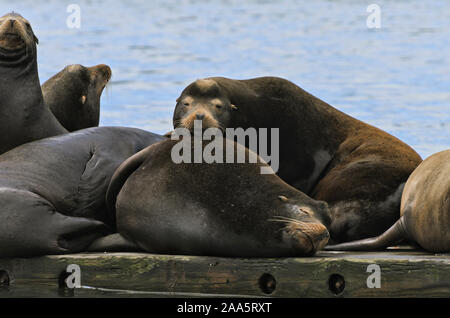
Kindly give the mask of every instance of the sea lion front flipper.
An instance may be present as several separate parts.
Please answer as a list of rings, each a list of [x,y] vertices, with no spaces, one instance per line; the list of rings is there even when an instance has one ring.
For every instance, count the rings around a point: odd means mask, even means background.
[[[2,204],[0,208],[0,257],[29,257],[37,255],[54,254],[64,254],[80,252],[86,249],[92,241],[109,233],[109,228],[102,222],[86,218],[66,216],[58,212],[51,203],[41,196],[28,191],[2,188],[0,192],[0,200]]]
[[[86,249],[90,252],[141,252],[145,251],[133,242],[124,237],[120,233],[116,233],[100,238],[96,240]]]
[[[382,250],[393,244],[397,243],[403,239],[407,238],[404,221],[403,215],[399,220],[386,231],[380,235],[376,237],[338,244],[325,246],[322,250],[337,251],[369,251]]]

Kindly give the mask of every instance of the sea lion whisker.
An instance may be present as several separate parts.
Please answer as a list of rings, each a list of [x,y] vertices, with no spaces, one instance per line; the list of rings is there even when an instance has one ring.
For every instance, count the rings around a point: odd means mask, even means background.
[[[277,216],[272,219],[275,220],[276,220],[288,223],[290,222],[298,224],[305,223],[301,221],[296,219],[282,216]]]

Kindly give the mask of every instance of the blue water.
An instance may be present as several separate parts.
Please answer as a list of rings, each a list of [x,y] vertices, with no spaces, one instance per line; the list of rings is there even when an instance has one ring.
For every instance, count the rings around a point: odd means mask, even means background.
[[[110,65],[113,71],[113,78],[102,98],[101,125],[116,125],[137,127],[160,133],[172,130],[171,120],[176,98],[185,86],[196,79],[211,76],[222,76],[239,79],[268,75],[284,77],[348,114],[385,130],[414,147],[424,158],[435,152],[450,148],[450,2],[445,0],[427,1],[316,1],[236,1],[232,0],[214,1],[112,1],[0,0],[0,12],[5,13],[14,10],[29,19],[40,41],[38,55],[40,75],[42,83],[66,65],[77,63],[89,66],[102,63]],[[381,29],[369,29],[366,24],[368,4],[375,2],[381,7]],[[81,28],[69,29],[66,24],[67,6],[71,3],[79,4],[81,9]]]

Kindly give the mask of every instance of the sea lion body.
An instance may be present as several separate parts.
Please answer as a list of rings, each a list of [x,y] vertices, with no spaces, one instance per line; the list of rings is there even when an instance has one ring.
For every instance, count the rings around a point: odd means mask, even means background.
[[[178,99],[174,114],[174,128],[183,127],[191,129],[193,120],[202,119],[204,128],[215,127],[222,129],[229,128],[279,128],[279,166],[278,175],[286,182],[314,198],[328,202],[332,216],[332,223],[329,229],[332,240],[337,242],[353,240],[380,234],[393,224],[398,217],[398,213],[402,188],[409,175],[421,161],[420,156],[406,144],[385,132],[351,117],[341,112],[287,80],[275,77],[264,77],[246,80],[236,80],[219,77],[214,77],[203,80],[198,80],[185,88]]]
[[[111,77],[111,70],[109,66],[103,64],[91,67],[87,67],[76,64],[67,66],[61,71],[46,81],[42,86],[43,97],[46,104],[61,124],[70,132],[86,128],[99,126],[100,117],[100,100],[103,90]]]
[[[423,161],[414,171],[408,179],[404,188],[401,200],[400,218],[391,228],[381,235],[377,237],[334,245],[327,246],[326,249],[331,250],[378,250],[383,249],[403,239],[406,239],[417,244],[426,250],[432,252],[450,252],[450,150],[446,150],[432,155]]]
[[[298,256],[311,255],[326,244],[329,236],[325,224],[329,223],[329,213],[326,203],[314,200],[287,184],[274,174],[260,175],[260,168],[268,165],[262,162],[254,163],[174,163],[171,157],[171,150],[177,142],[168,139],[149,147],[125,161],[114,174],[107,195],[107,201],[110,211],[115,211],[118,232],[148,252],[172,254],[207,255],[242,257],[255,257]],[[249,150],[240,145],[225,139],[225,143],[232,143],[231,148],[244,150],[248,159]]]
[[[70,253],[82,251],[95,239],[114,230],[114,223],[109,220],[106,213],[105,196],[110,179],[117,167],[126,159],[147,146],[165,138],[161,136],[137,129],[114,127],[96,127],[60,136],[52,137],[22,145],[0,156],[0,257],[24,257],[36,255]]]
[[[0,120],[0,154],[5,152],[19,145],[36,140],[68,132],[61,125],[45,104],[43,98],[38,76],[37,59],[37,50],[36,45],[38,41],[28,21],[16,13],[11,13],[0,18]]]
[[[406,184],[402,195],[401,204],[401,214],[405,221],[406,236],[413,240],[426,250],[436,252],[450,252],[450,150],[446,150],[432,155],[419,165],[409,178]]]

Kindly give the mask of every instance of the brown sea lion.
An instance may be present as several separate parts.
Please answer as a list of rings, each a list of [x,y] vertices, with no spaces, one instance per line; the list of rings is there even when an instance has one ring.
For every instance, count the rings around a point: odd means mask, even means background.
[[[67,66],[61,71],[46,81],[42,86],[42,91],[45,103],[63,126],[69,131],[74,131],[86,128],[99,126],[100,116],[100,101],[101,95],[112,74],[109,66],[103,64],[91,67],[87,67],[77,64]]]
[[[325,224],[329,224],[330,218],[326,203],[314,200],[287,184],[274,174],[260,174],[260,168],[269,166],[260,160],[256,163],[248,163],[249,150],[238,144],[225,139],[222,149],[226,149],[226,142],[235,151],[245,151],[246,163],[174,163],[171,153],[176,141],[167,139],[145,149],[125,161],[116,171],[111,181],[107,194],[107,202],[109,209],[116,217],[118,233],[148,252],[171,254],[207,255],[245,257],[258,257],[297,256],[312,255],[327,243],[329,236]],[[205,142],[202,147],[204,151],[209,143]],[[192,154],[195,149],[189,146]]]
[[[62,134],[67,132],[44,103],[38,75],[37,58],[37,46],[38,40],[33,31],[29,22],[21,16],[15,13],[10,13],[0,18],[0,137],[0,154],[5,152],[21,144],[51,136]]]
[[[115,222],[111,222],[106,212],[105,198],[110,179],[117,168],[124,160],[146,147],[165,138],[139,129],[116,127],[96,127],[58,136],[47,138],[22,145],[0,156],[0,257],[26,257],[38,255],[72,253],[83,251],[96,239],[113,232]]]
[[[178,99],[173,118],[174,128],[185,127],[192,130],[194,119],[202,120],[203,128],[216,127],[224,130],[228,128],[279,128],[279,166],[278,175],[286,182],[314,198],[328,202],[332,216],[332,223],[329,229],[332,241],[339,242],[369,237],[382,233],[396,221],[400,205],[400,198],[404,184],[411,173],[421,161],[420,156],[410,147],[396,138],[383,131],[349,116],[341,112],[287,80],[274,77],[264,77],[246,80],[236,80],[219,77],[215,77],[196,81],[185,88]]]
[[[416,243],[426,250],[432,252],[450,252],[450,150],[446,150],[435,154],[424,160],[414,171],[410,176],[405,185],[401,200],[401,217],[393,226],[384,233],[377,237],[334,245],[327,246],[326,250],[381,250],[403,239],[406,239]]]

